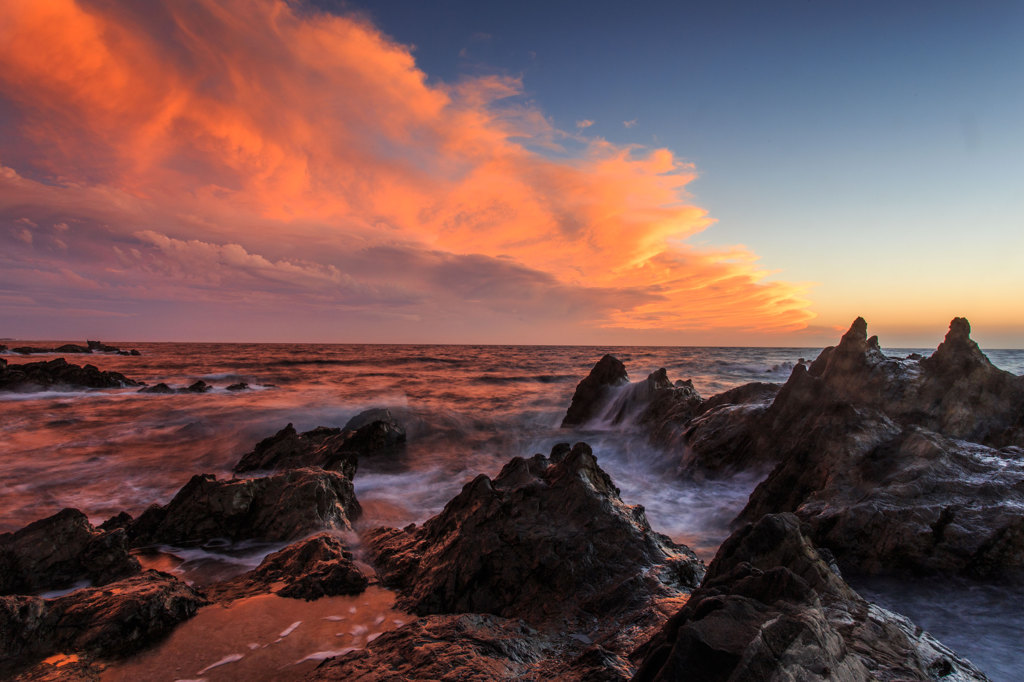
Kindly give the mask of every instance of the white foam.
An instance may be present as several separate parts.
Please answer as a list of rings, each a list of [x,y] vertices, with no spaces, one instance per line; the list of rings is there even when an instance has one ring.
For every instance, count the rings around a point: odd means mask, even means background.
[[[278,635],[282,638],[289,636],[299,625],[301,625],[302,621],[296,621]]]
[[[202,675],[214,668],[241,660],[245,656],[242,654],[231,654],[209,665],[198,672],[197,675]]]

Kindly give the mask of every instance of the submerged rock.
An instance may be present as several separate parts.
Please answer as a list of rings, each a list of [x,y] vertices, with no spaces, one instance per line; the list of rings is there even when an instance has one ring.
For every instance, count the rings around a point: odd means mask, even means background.
[[[13,594],[30,594],[45,590],[65,589],[81,581],[102,585],[139,572],[141,568],[137,560],[129,554],[126,535],[123,530],[102,531],[95,529],[82,512],[68,508],[48,518],[36,521],[15,532],[0,535],[0,595]]]
[[[342,429],[321,427],[299,434],[290,423],[275,435],[265,439],[256,445],[253,451],[243,456],[234,468],[237,473],[258,470],[283,470],[302,467],[319,467],[324,469],[342,471],[348,478],[353,478],[356,472],[359,458],[387,453],[403,446],[406,438],[405,430],[387,409],[374,409],[362,413],[351,419]]]
[[[167,384],[163,382],[161,382],[154,385],[145,387],[139,390],[138,393],[155,394],[169,394],[178,392],[177,390],[172,388]]]
[[[359,594],[365,590],[369,582],[356,565],[352,554],[338,537],[325,533],[320,533],[309,538],[304,539],[266,557],[256,569],[228,581],[212,585],[206,589],[207,596],[217,601],[231,600],[258,594],[273,593],[279,596],[310,601],[326,596]]]
[[[12,674],[52,654],[81,653],[90,656],[108,658],[131,654],[166,634],[180,622],[192,617],[206,600],[185,583],[166,573],[148,570],[140,574],[102,587],[81,589],[56,599],[22,596],[0,597],[0,675]]]
[[[651,530],[641,506],[625,506],[609,476],[600,468],[586,443],[577,443],[567,455],[561,447],[550,459],[541,455],[511,460],[494,480],[480,474],[436,516],[420,527],[376,529],[365,538],[383,581],[400,592],[399,606],[418,614],[477,612],[525,619],[535,625],[550,621],[603,619],[606,626],[616,614],[648,606],[658,597],[677,596],[698,583],[704,567],[690,550]]]
[[[194,476],[166,506],[152,505],[127,528],[133,547],[154,544],[169,544],[181,546],[199,545],[214,539],[243,540],[290,541],[320,530],[351,530],[351,522],[361,514],[350,479],[339,473],[317,469],[295,469],[265,477],[221,480],[210,474]]]
[[[73,390],[83,388],[121,388],[144,385],[117,372],[102,371],[90,364],[83,366],[70,364],[61,357],[53,360],[15,365],[4,363],[0,365],[0,391],[18,391],[22,392],[42,390]]]
[[[633,682],[649,682],[685,679],[704,680],[793,680],[816,679],[855,680],[885,679],[890,680],[986,680],[982,673],[905,618],[870,604],[853,591],[801,533],[798,519],[790,514],[768,515],[734,533],[720,548],[701,586],[656,637],[634,654],[642,662]]]

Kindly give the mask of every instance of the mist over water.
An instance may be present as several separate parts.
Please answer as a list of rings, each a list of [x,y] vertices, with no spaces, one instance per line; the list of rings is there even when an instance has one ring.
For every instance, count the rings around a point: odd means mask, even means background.
[[[585,440],[616,483],[626,504],[643,504],[653,528],[689,546],[708,562],[762,475],[751,474],[724,481],[685,481],[675,474],[679,456],[652,448],[641,435],[619,427],[583,430],[558,428],[576,385],[606,351],[623,360],[634,382],[663,366],[672,380],[690,379],[704,398],[750,381],[784,382],[799,359],[814,360],[820,349],[778,348],[574,347],[118,343],[122,348],[139,348],[142,356],[66,356],[69,362],[118,371],[134,379],[183,387],[201,379],[216,388],[207,394],[138,394],[135,389],[64,393],[0,394],[0,532],[12,531],[67,507],[81,508],[95,524],[123,510],[136,516],[152,503],[164,504],[196,473],[231,477],[231,468],[253,445],[291,423],[301,432],[319,426],[338,427],[363,409],[386,405],[407,428],[409,445],[401,456],[361,459],[354,483],[364,513],[360,526],[402,526],[427,520],[479,472],[494,476],[510,458],[548,452],[555,443]],[[249,569],[277,547],[244,546],[178,550],[161,567],[202,583]],[[934,609],[934,594],[880,584],[870,594],[883,605],[906,613],[924,624],[977,592],[953,591]],[[946,642],[992,674],[1014,669],[1024,675],[1024,652],[991,666],[979,632],[935,630]],[[1007,600],[991,605],[976,627],[1024,628],[1024,616]],[[1024,351],[989,351],[996,365],[1018,374],[1024,371]],[[4,356],[13,364],[49,359],[50,356]],[[254,390],[229,393],[227,385],[246,381]],[[888,350],[894,357],[933,349]]]

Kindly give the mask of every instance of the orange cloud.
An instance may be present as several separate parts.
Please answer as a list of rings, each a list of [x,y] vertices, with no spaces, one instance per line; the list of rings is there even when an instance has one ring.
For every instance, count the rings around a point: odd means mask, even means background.
[[[176,283],[167,296],[186,296],[188,286],[214,286],[197,275],[217,267],[216,287],[228,290],[238,282],[271,295],[303,296],[330,305],[364,295],[365,303],[410,314],[423,307],[446,305],[446,314],[458,315],[461,301],[491,298],[491,314],[507,308],[511,289],[490,280],[473,293],[453,285],[454,274],[482,282],[480,270],[490,268],[521,287],[530,303],[514,316],[521,326],[562,316],[582,332],[603,328],[681,330],[714,329],[780,332],[802,328],[811,317],[802,287],[771,280],[745,249],[700,249],[684,241],[713,224],[705,211],[686,203],[685,188],[696,172],[665,149],[624,147],[559,131],[537,109],[520,103],[517,79],[485,77],[438,85],[429,83],[407,47],[394,42],[362,19],[319,12],[280,0],[180,0],[138,4],[80,0],[38,0],[0,5],[0,95],[8,103],[18,135],[0,143],[0,219],[44,269],[89,268],[91,280],[130,295],[158,273]],[[407,253],[390,264],[399,270],[363,268],[356,254]],[[106,263],[114,249],[79,247],[75,264],[75,233],[138,256]],[[45,217],[53,227],[27,234],[13,220]],[[566,309],[552,299],[552,291],[573,303]]]

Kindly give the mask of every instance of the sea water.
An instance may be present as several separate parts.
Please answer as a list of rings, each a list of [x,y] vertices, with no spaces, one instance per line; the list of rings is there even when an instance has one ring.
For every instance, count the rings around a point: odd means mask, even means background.
[[[97,355],[67,356],[67,361],[121,372],[134,379],[182,387],[200,379],[215,387],[206,394],[139,394],[136,389],[0,395],[0,532],[11,531],[70,506],[83,510],[95,524],[123,510],[136,515],[153,503],[164,504],[197,472],[230,477],[233,465],[259,441],[291,423],[301,432],[320,426],[338,427],[365,408],[387,406],[407,428],[408,445],[400,456],[362,459],[354,483],[364,514],[359,526],[400,526],[429,519],[478,472],[494,476],[510,458],[548,452],[554,443],[586,440],[629,504],[643,504],[653,528],[692,547],[709,561],[760,477],[751,473],[728,480],[698,482],[682,480],[673,472],[678,455],[653,448],[641,435],[617,428],[577,430],[559,428],[576,384],[605,352],[622,359],[634,381],[663,366],[672,380],[690,379],[704,398],[751,381],[784,383],[797,362],[816,357],[820,349],[794,348],[224,344],[118,343],[123,348],[138,348],[140,356]],[[958,628],[942,633],[945,642],[997,676],[1007,669],[1024,676],[1024,652],[1000,650],[998,665],[985,666],[998,653],[984,646],[986,627],[1021,628],[1024,617],[1008,600],[995,604],[970,628],[972,610],[966,607]],[[200,583],[253,568],[265,554],[281,546],[250,545],[172,551],[164,566]],[[871,597],[926,623],[975,593],[955,589],[934,607],[931,593],[915,594],[887,583],[872,586]],[[996,365],[1018,374],[1024,371],[1024,351],[988,351]],[[6,356],[11,363],[45,360],[55,356]],[[227,385],[245,381],[252,390],[228,392]],[[896,357],[929,349],[886,350]],[[204,674],[234,668],[232,660]]]

